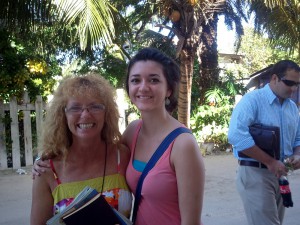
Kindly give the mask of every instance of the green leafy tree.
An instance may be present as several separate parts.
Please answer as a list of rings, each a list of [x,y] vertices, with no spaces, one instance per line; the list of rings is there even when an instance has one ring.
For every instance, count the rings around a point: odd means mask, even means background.
[[[220,149],[224,151],[228,143],[227,140],[227,135],[229,123],[231,115],[235,102],[235,95],[243,95],[246,91],[246,90],[241,82],[236,82],[235,77],[229,70],[216,85],[205,92],[205,98],[206,102],[202,105],[195,108],[192,112],[191,123],[191,127],[196,137],[199,142],[212,142]]]
[[[218,76],[215,68],[217,65],[217,51],[212,51],[212,49],[217,47],[216,42],[216,32],[215,27],[217,23],[216,17],[217,13],[233,11],[236,9],[241,12],[237,6],[241,5],[240,1],[225,1],[214,1],[216,0],[205,1],[168,0],[146,1],[132,0],[122,1],[113,1],[117,9],[131,7],[135,9],[131,10],[123,10],[122,14],[130,22],[132,30],[131,31],[133,35],[127,35],[134,49],[139,43],[143,43],[142,45],[157,47],[176,59],[180,64],[181,76],[181,80],[178,113],[179,120],[188,126],[189,124],[191,101],[191,90],[192,86],[194,62],[198,59],[202,77],[205,77],[199,83],[205,88],[213,83],[212,80],[217,80]],[[157,32],[156,35],[160,40],[160,44],[154,38],[155,34],[148,31],[149,27],[148,24],[154,24],[161,29],[166,29],[170,31],[163,39]],[[227,23],[231,26],[237,22],[239,23],[237,27],[241,27],[241,18],[244,16],[238,16],[232,13],[233,17],[228,16]],[[175,37],[179,38],[176,48],[166,47],[169,44],[173,42]],[[202,58],[199,57],[202,53]]]
[[[11,96],[15,96],[19,99],[21,99],[25,90],[27,90],[32,100],[34,100],[36,95],[41,95],[45,97],[51,92],[55,83],[54,75],[59,75],[60,70],[57,64],[56,60],[52,60],[49,58],[44,58],[35,52],[33,48],[29,48],[25,43],[4,31],[0,32],[0,50],[1,54],[0,69],[0,99],[7,101]]]
[[[144,35],[140,35],[147,27],[148,23],[153,21],[157,16],[161,22],[159,26],[169,29],[170,32],[168,36],[171,40],[175,35],[179,40],[177,47],[177,56],[180,62],[182,76],[178,116],[179,114],[179,120],[189,126],[189,116],[191,101],[190,100],[193,76],[194,63],[197,57],[199,62],[199,70],[202,70],[201,76],[206,77],[215,77],[215,73],[204,73],[205,69],[207,71],[214,69],[216,60],[215,39],[216,35],[215,24],[218,13],[224,13],[229,16],[225,20],[227,25],[238,24],[243,17],[242,10],[245,3],[249,3],[251,11],[256,12],[256,17],[262,21],[267,18],[263,28],[269,27],[278,25],[275,20],[270,20],[271,15],[276,15],[276,9],[283,9],[279,13],[289,11],[291,15],[287,21],[292,20],[291,24],[285,24],[291,26],[294,33],[295,29],[297,35],[298,15],[298,1],[288,1],[283,4],[282,1],[238,1],[228,1],[206,0],[202,1],[194,0],[151,0],[147,1],[129,0],[125,1],[115,0],[110,2],[106,1],[87,0],[83,1],[60,0],[58,5],[54,5],[53,2],[47,2],[26,1],[30,7],[25,5],[25,12],[33,17],[27,17],[36,24],[41,21],[43,25],[59,21],[66,22],[67,26],[63,26],[63,35],[58,37],[63,37],[70,40],[75,39],[80,41],[75,42],[80,48],[92,52],[96,50],[97,46],[103,46],[112,41],[117,44],[119,48],[126,57],[130,58],[131,53],[138,47],[133,47],[130,52],[124,49],[123,45],[128,39],[133,45],[139,42]],[[4,0],[2,10],[5,13],[0,13],[1,19],[7,19],[16,5],[10,0]],[[203,48],[204,44],[200,41],[205,37],[207,37],[208,48]],[[198,82],[202,87],[207,86],[203,81]],[[276,32],[273,32],[269,29],[271,36],[275,37]],[[269,13],[265,13],[261,8],[267,8]],[[48,16],[46,20],[40,20],[44,15]],[[127,29],[128,21],[131,25],[131,29]],[[15,15],[22,15],[20,9]],[[37,12],[39,13],[37,17],[32,16]],[[42,10],[28,10],[37,8]],[[129,10],[129,7],[134,8],[134,10]],[[240,25],[235,27],[240,30]],[[94,54],[89,59],[93,60]],[[19,1],[20,5],[25,2]],[[287,38],[281,40],[292,40]],[[207,62],[212,61],[211,65]],[[200,57],[204,51],[205,53]]]
[[[82,50],[103,44],[110,44],[115,36],[114,24],[120,17],[115,9],[108,0],[79,0],[75,1],[71,0],[59,0],[55,1],[49,0],[45,0],[41,1],[37,0],[1,0],[0,11],[1,27],[7,29],[11,32],[24,33],[29,33],[41,28],[41,26],[48,26],[57,22],[61,25],[62,33],[67,36],[71,34],[73,38],[79,39],[79,45]],[[71,27],[76,27],[76,33],[69,32]]]
[[[254,22],[255,26],[255,30],[260,33],[267,33],[270,41],[273,45],[279,48],[289,51],[290,54],[296,53],[299,60],[300,58],[300,4],[299,0],[290,0],[286,1],[276,0],[268,0],[264,1],[260,0],[247,0],[250,4],[249,13],[254,13],[255,18]]]
[[[291,53],[281,48],[277,48],[272,44],[267,36],[255,32],[253,27],[246,27],[244,35],[243,34],[240,40],[238,52],[236,53],[243,56],[242,64],[238,66],[243,68],[241,69],[237,68],[237,65],[234,69],[241,72],[241,77],[235,77],[238,78],[246,78],[250,75],[258,71],[267,67],[271,64],[273,64],[280,60],[285,59],[289,59],[300,62],[297,57],[295,53],[291,55]]]

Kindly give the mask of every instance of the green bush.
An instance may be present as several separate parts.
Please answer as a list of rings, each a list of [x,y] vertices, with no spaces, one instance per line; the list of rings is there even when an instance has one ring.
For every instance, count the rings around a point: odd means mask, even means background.
[[[235,102],[235,96],[239,94],[243,95],[246,90],[240,82],[236,83],[232,74],[229,71],[218,84],[209,90],[205,94],[206,102],[207,104],[198,107],[193,110],[191,118],[191,126],[192,130],[196,137],[199,142],[213,142],[217,148],[221,150],[225,150],[228,145],[227,135],[229,123],[231,115]]]

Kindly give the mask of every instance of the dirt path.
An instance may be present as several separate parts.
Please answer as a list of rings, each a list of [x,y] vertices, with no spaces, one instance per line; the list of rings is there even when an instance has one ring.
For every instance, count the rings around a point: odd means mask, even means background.
[[[18,175],[15,171],[11,170],[1,171],[0,174],[0,225],[29,225],[29,217],[31,206],[31,190],[32,184],[31,175],[27,174],[28,175]],[[26,169],[29,170],[29,168]]]
[[[236,190],[235,183],[235,178],[237,166],[237,160],[230,154],[225,155],[217,155],[205,157],[206,174],[205,195],[203,212],[202,216],[204,225],[245,225],[247,224],[241,200]],[[300,171],[294,171],[289,177],[291,191],[294,204],[294,208],[287,208],[283,225],[299,225],[300,218],[299,214],[300,210]]]
[[[237,166],[237,162],[230,153],[227,155],[220,155],[208,156],[204,157],[206,169],[206,178],[205,193],[203,213],[203,219],[204,225],[246,225],[246,222],[241,202],[235,188],[235,173]],[[28,175],[18,175],[14,170],[0,171],[0,225],[29,225],[29,217],[31,205],[31,182],[30,168],[26,168]],[[295,171],[289,178],[294,203],[294,207],[286,210],[284,225],[298,225],[300,218],[299,214],[300,210],[300,171]]]

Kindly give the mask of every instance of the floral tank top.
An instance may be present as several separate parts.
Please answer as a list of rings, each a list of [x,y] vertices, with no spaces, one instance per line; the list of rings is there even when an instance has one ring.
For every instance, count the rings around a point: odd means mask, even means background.
[[[127,217],[131,216],[130,215],[132,203],[132,195],[128,187],[124,176],[119,173],[119,166],[120,162],[119,151],[118,154],[118,174],[109,175],[105,176],[103,189],[102,193],[108,203],[117,210]],[[103,180],[103,177],[99,177],[82,181],[79,181],[67,183],[61,183],[58,177],[53,164],[52,160],[50,160],[50,164],[56,180],[58,185],[55,188],[52,193],[54,200],[53,214],[56,214],[60,212],[69,205],[80,192],[87,186],[95,189],[99,192],[101,192]]]

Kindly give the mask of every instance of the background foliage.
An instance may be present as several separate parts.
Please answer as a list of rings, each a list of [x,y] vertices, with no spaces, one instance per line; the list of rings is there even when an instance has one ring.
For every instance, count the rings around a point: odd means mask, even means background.
[[[242,82],[236,82],[233,74],[228,71],[226,73],[220,82],[206,92],[205,96],[206,98],[206,104],[196,107],[195,108],[192,113],[191,123],[193,132],[196,136],[198,142],[213,142],[219,149],[223,150],[228,146],[227,137],[227,133],[232,110],[234,106],[235,102],[235,95],[243,95],[246,91]]]
[[[244,94],[242,82],[255,72],[281,59],[290,58],[300,63],[300,32],[299,28],[300,14],[300,3],[296,0],[287,1],[275,0],[270,1],[250,0],[244,1],[234,0],[218,1],[212,0],[196,1],[174,0],[127,0],[93,1],[81,0],[76,1],[68,0],[60,0],[61,5],[53,5],[54,1],[16,0],[2,0],[0,6],[0,99],[6,102],[13,94],[20,99],[23,94],[24,90],[28,90],[32,101],[37,94],[42,95],[44,99],[54,90],[55,86],[62,76],[71,73],[78,74],[93,70],[99,72],[110,81],[116,87],[124,87],[124,82],[127,62],[138,49],[144,46],[156,47],[174,58],[179,52],[182,42],[177,43],[178,37],[185,38],[186,34],[190,32],[189,27],[199,31],[197,51],[189,53],[198,56],[188,62],[193,68],[193,74],[187,74],[193,78],[192,86],[191,109],[192,113],[191,126],[199,141],[205,141],[212,140],[219,145],[227,141],[226,135],[231,111],[234,105],[235,94]],[[217,24],[219,15],[225,15],[225,22],[229,29],[234,28],[239,37],[236,43],[236,54],[242,55],[243,59],[241,64],[225,68],[223,74],[218,65],[218,51],[216,41],[218,35]],[[243,28],[242,19],[248,20],[252,12],[254,16],[254,28]],[[187,28],[180,18],[195,18],[190,20]],[[94,12],[96,16],[89,18],[85,16]],[[135,108],[131,107],[127,112],[134,112]],[[180,20],[175,19],[174,14],[178,15]],[[155,32],[152,27],[157,27]],[[99,25],[100,20],[103,26]],[[164,33],[159,32],[164,29]]]
[[[36,51],[36,49],[30,44],[35,40],[28,41],[14,36],[3,30],[0,33],[0,50],[1,54],[0,69],[0,100],[8,101],[11,96],[15,96],[20,100],[22,97],[25,90],[27,90],[32,100],[34,100],[36,95],[42,95],[44,98],[51,93],[56,82],[55,77],[60,74],[60,68],[55,57],[47,56],[49,57],[44,57]]]

